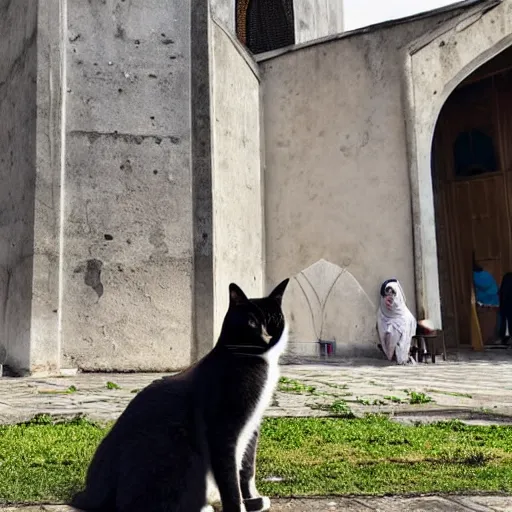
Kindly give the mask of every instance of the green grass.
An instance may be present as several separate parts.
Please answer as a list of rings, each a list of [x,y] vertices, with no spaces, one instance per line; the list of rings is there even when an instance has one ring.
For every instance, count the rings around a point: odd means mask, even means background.
[[[106,388],[110,390],[117,390],[122,388],[117,384],[114,382],[108,381],[106,384]]]
[[[48,417],[40,416],[35,421],[15,426],[0,426],[0,502],[47,501],[56,501],[68,499],[73,491],[80,486],[84,478],[87,465],[92,456],[97,445],[105,434],[106,430],[86,420],[78,419],[65,423],[54,425]]]
[[[316,390],[315,386],[308,385],[301,382],[297,380],[285,377],[280,377],[278,385],[278,390],[281,392],[291,393],[298,394],[314,394]]]
[[[384,399],[394,403],[405,403],[405,400],[401,399],[400,397],[392,396],[384,396]]]
[[[276,495],[362,494],[453,492],[464,491],[512,491],[512,427],[499,426],[485,427],[465,425],[457,421],[432,425],[408,426],[392,422],[383,417],[370,416],[364,419],[311,418],[291,419],[266,419],[262,429],[258,465],[261,492]],[[276,477],[283,481],[267,481]]]
[[[406,392],[409,397],[409,403],[414,405],[417,404],[423,404],[433,402],[433,399],[429,396],[422,392],[419,392],[406,390]]]
[[[316,409],[326,411],[330,413],[335,416],[346,418],[354,418],[355,416],[350,408],[344,400],[337,399],[330,403],[319,404],[319,403],[314,404],[310,405],[310,409]]]
[[[410,493],[477,491],[512,492],[512,426],[468,426],[456,421],[431,425],[412,426],[395,423],[382,416],[369,416],[363,419],[325,418],[284,418],[266,419],[263,424],[258,457],[258,476],[260,491],[272,496]],[[0,426],[0,502],[23,502],[66,501],[82,484],[89,461],[108,428],[79,418],[70,422],[54,424],[48,416],[41,416],[34,421],[16,426]]]
[[[399,397],[395,396],[384,396],[383,398],[389,402],[401,404],[408,403],[412,405],[416,405],[429,403],[434,401],[431,397],[422,392],[418,392],[409,390],[403,390],[408,395],[408,399],[403,399]]]
[[[444,391],[436,389],[428,389],[425,391],[432,393],[440,394],[457,397],[468,398],[473,398],[471,394],[466,393],[454,392]]]
[[[39,394],[72,394],[77,392],[79,390],[73,384],[66,389],[64,390],[38,390]]]

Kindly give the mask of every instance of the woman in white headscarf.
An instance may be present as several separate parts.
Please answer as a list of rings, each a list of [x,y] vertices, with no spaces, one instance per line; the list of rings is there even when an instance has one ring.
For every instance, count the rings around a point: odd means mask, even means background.
[[[414,359],[410,355],[410,350],[412,339],[416,332],[417,321],[406,305],[406,301],[405,296],[399,282],[395,279],[389,279],[382,284],[380,292],[380,305],[377,315],[377,327],[382,351],[390,361],[395,357],[398,364],[414,363]]]

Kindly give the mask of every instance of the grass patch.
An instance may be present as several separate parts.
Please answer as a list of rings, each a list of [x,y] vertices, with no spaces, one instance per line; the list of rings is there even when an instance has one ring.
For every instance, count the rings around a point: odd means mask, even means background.
[[[404,390],[408,397],[408,398],[404,399],[396,396],[384,396],[384,400],[386,400],[393,403],[402,404],[408,403],[414,405],[430,403],[435,401],[431,397],[422,392],[418,392],[409,390]]]
[[[310,408],[320,410],[326,411],[336,416],[346,418],[354,418],[355,416],[350,408],[344,400],[334,400],[333,402],[324,404],[320,404],[318,403],[310,405]]]
[[[395,423],[382,416],[371,415],[363,419],[325,418],[268,418],[263,422],[258,459],[258,478],[260,491],[273,496],[306,495],[324,495],[490,491],[495,492],[512,492],[512,426],[468,426],[457,421],[414,426]],[[98,444],[110,427],[81,418],[55,423],[50,417],[42,415],[29,422],[14,426],[0,426],[0,502],[31,502],[66,501],[82,485],[88,464]]]
[[[106,429],[79,417],[72,421],[55,424],[49,416],[41,415],[29,422],[14,426],[0,426],[0,502],[60,501],[67,500],[76,489],[80,487],[85,477],[86,468],[98,444],[106,433]]]
[[[384,399],[394,403],[403,403],[405,402],[402,398],[394,396],[385,396]]]
[[[280,377],[278,385],[278,391],[282,392],[298,394],[314,394],[316,390],[315,386],[308,385],[301,382],[295,379],[284,377]]]
[[[39,390],[38,393],[41,394],[72,394],[77,392],[79,390],[73,384],[66,389],[64,390]]]
[[[457,397],[467,398],[472,399],[473,397],[471,394],[467,393],[452,392],[439,390],[437,389],[427,389],[426,391],[430,393],[442,394],[445,395]]]
[[[323,381],[318,381],[319,383],[323,385],[331,388],[343,390],[347,390],[348,389],[348,385],[346,384],[339,384]]]
[[[285,418],[267,419],[263,424],[258,462],[259,490],[270,495],[371,494],[489,491],[512,492],[512,427],[504,426],[483,427],[466,425],[457,421],[428,425],[409,426],[392,422],[382,416],[370,416],[364,419],[304,418],[291,420]]]
[[[433,402],[433,399],[429,396],[422,392],[418,392],[414,391],[406,390],[406,392],[409,397],[409,403],[413,405],[420,404],[424,404],[428,403]]]
[[[106,384],[106,388],[110,390],[118,390],[122,388],[117,384],[114,382],[108,381]]]

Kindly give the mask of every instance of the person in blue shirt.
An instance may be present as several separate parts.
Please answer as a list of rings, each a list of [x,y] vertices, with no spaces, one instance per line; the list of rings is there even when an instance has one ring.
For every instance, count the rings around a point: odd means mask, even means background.
[[[473,280],[475,292],[475,297],[477,305],[484,307],[490,307],[497,308],[500,304],[498,286],[494,278],[491,273],[485,270],[476,262],[474,253],[473,256]],[[494,329],[495,333],[493,340],[497,337],[498,329],[501,333],[501,327],[503,323],[503,319],[497,310],[496,321]]]
[[[498,286],[493,276],[474,261],[473,262],[473,278],[475,289],[476,301],[479,305],[490,306],[499,306]]]

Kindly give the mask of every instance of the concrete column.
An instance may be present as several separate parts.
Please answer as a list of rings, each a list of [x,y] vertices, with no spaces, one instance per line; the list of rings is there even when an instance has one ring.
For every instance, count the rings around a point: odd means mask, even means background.
[[[60,368],[75,367],[92,370],[166,370],[183,368],[212,345],[211,167],[209,160],[209,100],[207,42],[207,4],[150,0],[143,3],[127,0],[99,0],[92,2],[73,0],[0,0],[0,89],[0,285],[0,343],[7,347],[9,365],[23,372],[57,372]],[[192,58],[205,65],[192,67]]]
[[[56,373],[60,368],[61,338],[60,326],[62,307],[60,290],[62,274],[61,257],[63,247],[62,230],[62,207],[64,167],[65,131],[64,119],[65,111],[66,65],[65,57],[66,9],[66,0],[48,0],[37,2],[32,1],[31,5],[37,5],[38,18],[37,23],[37,99],[35,181],[34,215],[33,222],[33,263],[30,341],[30,363],[28,369],[31,373],[42,372]]]
[[[191,40],[191,56],[193,64],[191,71],[191,79],[192,145],[192,165],[193,169],[192,184],[194,215],[194,314],[193,318],[194,334],[194,347],[193,360],[203,356],[212,348],[214,340],[213,268],[213,225],[212,182],[210,100],[209,49],[209,8],[207,0],[199,2],[192,2],[192,25],[195,29]]]
[[[212,16],[225,30],[234,35],[236,34],[236,19],[235,15],[236,11],[236,0],[210,0],[210,11]]]
[[[68,1],[66,144],[66,167],[63,233],[64,237],[62,293],[62,361],[65,365],[98,370],[163,370],[183,368],[190,363],[193,352],[193,326],[194,258],[191,131],[191,10],[189,2],[99,0],[94,2]]]
[[[44,352],[44,366],[54,368],[58,366],[57,340],[58,300],[58,249],[59,165],[60,136],[53,123],[59,119],[61,81],[58,40],[60,32],[59,1],[49,0],[41,5],[32,0],[0,1],[0,258],[0,343],[7,351],[7,365],[23,373],[31,368],[38,370],[41,363],[40,355]],[[53,35],[47,31],[49,17],[53,25]]]

